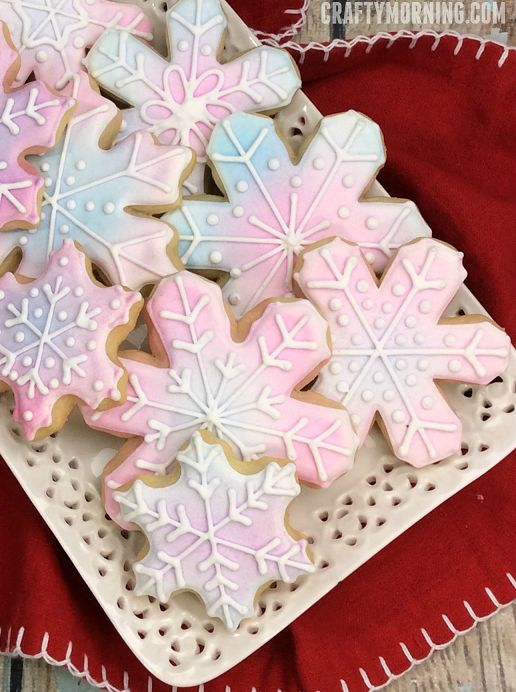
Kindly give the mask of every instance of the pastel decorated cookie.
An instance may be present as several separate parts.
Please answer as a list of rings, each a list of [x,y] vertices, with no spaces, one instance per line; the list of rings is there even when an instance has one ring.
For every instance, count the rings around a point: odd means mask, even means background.
[[[182,206],[165,218],[179,231],[181,257],[189,268],[224,271],[229,275],[223,291],[238,316],[268,297],[291,295],[293,267],[297,256],[307,245],[329,236],[338,236],[357,242],[361,247],[369,264],[378,272],[384,268],[395,248],[415,237],[430,235],[430,231],[413,203],[389,198],[363,198],[385,160],[382,135],[377,125],[361,114],[350,111],[322,119],[317,131],[306,145],[298,160],[294,160],[271,119],[249,114],[235,114],[222,121],[215,129],[208,150],[215,177],[227,198],[208,197],[200,200],[185,200]]]
[[[45,155],[30,159],[44,177],[44,188],[41,221],[37,227],[29,232],[19,230],[0,234],[0,261],[5,260],[15,248],[22,248],[23,258],[18,270],[23,275],[33,277],[41,273],[51,252],[60,247],[63,239],[69,238],[80,243],[92,261],[110,282],[138,289],[176,271],[172,228],[151,214],[171,208],[179,201],[182,182],[193,164],[193,153],[185,147],[157,145],[150,133],[136,132],[114,147],[109,146],[118,130],[116,122],[117,109],[110,101],[102,97],[90,83],[87,75],[83,72],[69,87],[77,101],[77,107],[61,143]]]
[[[6,25],[0,22],[0,230],[18,226],[28,227],[33,226],[39,221],[39,211],[43,181],[25,159],[28,154],[43,151],[53,146],[58,138],[68,112],[73,104],[69,98],[55,95],[42,82],[34,81],[18,90],[11,90],[11,85],[19,64],[18,54],[12,47]]]
[[[239,458],[253,461],[264,454],[296,462],[299,477],[306,482],[324,487],[351,467],[355,449],[355,436],[346,411],[338,405],[300,390],[303,385],[311,381],[330,354],[327,324],[307,300],[273,302],[235,324],[226,310],[220,289],[216,284],[184,270],[160,282],[147,306],[147,319],[154,358],[136,351],[121,359],[129,374],[128,400],[125,404],[101,414],[84,412],[87,422],[94,427],[126,437],[137,436],[122,453],[123,461],[117,459],[107,467],[105,478],[105,499],[108,512],[115,518],[119,510],[112,496],[113,491],[145,472],[166,473],[177,452],[197,428],[209,429],[229,443]]]
[[[196,432],[187,448],[179,453],[173,475],[164,478],[150,477],[135,481],[129,488],[116,494],[124,521],[138,524],[148,540],[147,554],[134,565],[137,595],[149,595],[165,603],[174,592],[187,590],[192,591],[202,599],[210,616],[220,618],[229,630],[234,631],[243,619],[254,614],[256,595],[272,581],[281,580],[290,583],[300,576],[314,571],[314,567],[307,554],[307,542],[293,537],[286,522],[286,508],[301,491],[296,479],[294,464],[261,459],[248,465],[236,460],[227,446],[205,432]]]
[[[43,274],[36,280],[30,283],[9,272],[0,278],[0,379],[14,394],[14,419],[20,423],[27,438],[39,439],[60,429],[75,403],[80,401],[95,409],[113,405],[122,401],[126,392],[126,375],[117,358],[118,346],[133,328],[142,304],[141,296],[117,286],[106,288],[93,279],[89,260],[67,239],[59,251],[53,253]]]
[[[120,27],[135,35],[148,40],[152,38],[150,23],[136,5],[114,2],[107,0],[0,0],[0,19],[8,23],[16,49],[20,49],[21,63],[17,78],[18,84],[23,84],[32,73],[56,89],[62,89],[74,74],[81,71],[83,58],[87,50],[108,27]]]
[[[438,461],[460,451],[462,424],[434,382],[442,380],[487,384],[507,368],[510,343],[505,332],[483,317],[474,315],[458,318],[442,318],[442,314],[467,276],[461,262],[463,255],[448,245],[429,239],[422,239],[400,248],[379,285],[357,246],[336,239],[309,249],[303,254],[296,279],[301,289],[329,321],[334,352],[314,386],[314,390],[341,401],[348,409],[362,443],[378,413],[384,431],[398,457],[418,467]]]
[[[124,112],[126,128],[124,134],[144,128],[156,135],[161,143],[172,144],[180,143],[192,147],[197,153],[198,165],[186,184],[190,193],[203,191],[206,148],[214,125],[222,118],[236,111],[269,111],[287,105],[300,85],[300,79],[293,60],[286,52],[262,45],[224,63],[220,61],[227,22],[219,0],[179,0],[166,14],[170,58],[166,59],[125,32],[110,30],[103,35],[88,55],[87,65],[90,72],[106,90],[135,107]]]

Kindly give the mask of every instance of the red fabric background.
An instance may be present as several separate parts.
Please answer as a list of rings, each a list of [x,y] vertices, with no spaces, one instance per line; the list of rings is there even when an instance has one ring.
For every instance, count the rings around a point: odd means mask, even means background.
[[[336,50],[325,63],[320,54],[310,52],[302,68],[306,91],[325,114],[354,107],[373,117],[383,128],[389,161],[380,178],[391,194],[414,198],[438,237],[464,249],[469,285],[491,313],[516,338],[516,313],[514,309],[516,139],[515,134],[516,52],[510,53],[502,68],[497,65],[502,49],[490,44],[477,61],[478,42],[466,41],[455,56],[456,38],[443,38],[432,52],[433,38],[422,38],[410,49],[410,39],[396,40],[389,49],[382,40],[367,53],[364,46],[355,47],[348,58]],[[462,602],[467,601],[479,617],[496,609],[485,590],[487,586],[502,604],[516,597],[516,588],[506,574],[516,575],[516,457],[515,453],[487,475],[451,499],[353,574],[279,636],[225,676],[205,686],[205,692],[231,690],[330,692],[347,687],[353,692],[367,688],[358,670],[363,667],[373,685],[383,684],[387,676],[378,657],[383,657],[394,674],[410,666],[398,643],[403,642],[415,658],[423,658],[431,650],[420,631],[424,628],[436,644],[447,642],[453,637],[441,615],[446,614],[457,629],[467,629],[473,622]],[[18,628],[25,627],[22,648],[26,654],[39,653],[44,632],[50,633],[48,652],[57,659],[64,658],[71,640],[73,665],[83,671],[85,654],[91,676],[102,681],[104,672],[112,686],[123,688],[123,671],[128,671],[131,692],[146,692],[148,676],[117,635],[98,605],[6,468],[0,466],[0,545],[4,551],[0,565],[0,650],[12,649]],[[516,413],[507,413],[507,425],[516,424]],[[171,689],[155,682],[154,692]]]

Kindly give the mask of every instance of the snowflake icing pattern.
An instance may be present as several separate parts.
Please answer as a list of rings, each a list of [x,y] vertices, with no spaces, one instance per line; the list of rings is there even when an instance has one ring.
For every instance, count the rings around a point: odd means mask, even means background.
[[[139,129],[149,129],[162,143],[183,144],[191,147],[197,152],[198,164],[185,185],[190,193],[203,191],[206,148],[214,125],[222,118],[236,111],[266,111],[287,105],[300,85],[297,69],[288,53],[275,48],[260,46],[226,63],[219,63],[218,56],[227,22],[218,0],[181,0],[168,11],[166,18],[171,62],[122,31],[107,31],[88,54],[87,63],[91,74],[111,93],[136,107],[124,112],[126,128],[123,134]]]
[[[324,487],[352,466],[356,442],[347,412],[335,404],[319,405],[311,401],[312,395],[299,392],[298,388],[317,371],[330,354],[327,338],[327,324],[308,301],[271,302],[241,342],[232,338],[232,325],[217,285],[189,272],[180,272],[160,283],[147,306],[148,317],[152,325],[151,338],[155,351],[163,355],[159,362],[139,352],[138,359],[120,358],[129,375],[128,400],[123,405],[99,414],[84,412],[87,422],[100,429],[122,435],[142,437],[143,443],[126,456],[105,474],[105,499],[108,512],[115,518],[119,510],[111,497],[114,490],[145,472],[166,473],[170,462],[196,429],[204,427],[229,443],[241,459],[250,460],[266,455],[295,461],[300,479]]]
[[[293,463],[282,466],[275,462],[264,463],[259,471],[250,475],[239,473],[216,438],[203,439],[203,434],[197,432],[186,450],[177,455],[181,475],[176,482],[160,487],[154,487],[138,479],[128,491],[116,493],[125,521],[138,523],[148,538],[149,549],[145,557],[134,565],[138,593],[153,596],[165,603],[175,590],[188,589],[200,594],[210,616],[221,618],[229,630],[235,630],[242,619],[254,613],[254,598],[259,588],[269,581],[278,579],[290,583],[301,575],[313,572],[314,568],[306,553],[306,540],[293,540],[285,525],[286,507],[299,492]]]
[[[18,56],[10,45],[8,32],[4,24],[0,23],[0,229],[15,225],[32,226],[39,221],[39,199],[43,180],[32,167],[28,167],[24,160],[25,154],[36,149],[46,149],[52,147],[55,143],[61,121],[72,104],[69,99],[52,94],[41,82],[35,81],[15,91],[8,91],[10,74]]]
[[[33,439],[56,430],[60,423],[53,420],[53,407],[62,396],[76,397],[95,409],[106,400],[119,401],[125,389],[124,370],[106,355],[106,342],[115,328],[125,326],[125,334],[117,334],[116,343],[120,342],[133,326],[141,300],[140,294],[126,291],[119,286],[108,288],[93,283],[87,268],[85,256],[69,241],[65,241],[62,248],[53,254],[43,275],[32,283],[19,283],[15,275],[9,273],[0,278],[0,379],[14,392],[15,404],[13,416],[22,426],[27,437]]]
[[[83,59],[87,50],[107,28],[119,27],[135,35],[148,40],[152,39],[151,25],[137,6],[105,0],[0,0],[0,15],[10,28],[15,46],[20,50],[21,66],[17,78],[17,84],[23,84],[32,72],[47,83],[57,89],[62,89],[73,76],[81,71]]]
[[[417,237],[431,234],[413,203],[390,200],[386,198],[362,201],[361,196],[385,161],[382,135],[377,125],[359,113],[349,112],[324,118],[298,163],[293,162],[271,119],[247,114],[236,114],[222,121],[214,132],[207,152],[229,200],[185,200],[183,206],[165,218],[178,230],[181,239],[180,250],[183,260],[189,268],[217,269],[230,273],[223,292],[239,316],[268,297],[289,295],[292,289],[292,273],[296,257],[304,247],[325,237],[340,236],[359,243],[375,270],[383,269],[394,248]]]
[[[43,270],[50,253],[60,247],[64,237],[79,242],[90,258],[113,283],[137,289],[175,272],[176,268],[169,254],[174,233],[168,224],[149,215],[154,211],[170,208],[179,199],[182,181],[192,160],[192,154],[187,148],[156,145],[150,133],[138,132],[106,151],[99,143],[117,112],[116,107],[91,87],[86,74],[74,79],[73,94],[78,102],[77,109],[67,128],[62,143],[44,156],[30,158],[45,178],[45,184],[40,225],[28,232],[16,231],[0,234],[0,260],[4,260],[15,247],[23,249],[23,259],[18,271],[25,276],[38,276]],[[147,217],[130,213],[131,206],[149,212]]]
[[[462,254],[447,245],[428,239],[413,242],[400,249],[378,287],[357,246],[336,239],[329,243],[304,252],[301,269],[296,279],[303,291],[328,319],[332,334],[333,352],[331,361],[323,369],[313,389],[339,400],[347,407],[362,443],[378,411],[396,455],[417,467],[438,461],[460,451],[462,424],[434,383],[434,379],[487,384],[506,369],[509,352],[509,340],[505,332],[479,316],[439,319],[467,274],[462,266]]]

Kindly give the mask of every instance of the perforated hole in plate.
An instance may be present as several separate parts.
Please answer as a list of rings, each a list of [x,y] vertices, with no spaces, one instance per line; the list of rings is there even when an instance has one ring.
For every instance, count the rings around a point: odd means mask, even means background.
[[[395,459],[376,429],[358,456],[354,469],[326,490],[305,488],[289,509],[290,524],[309,536],[317,572],[290,585],[279,583],[260,594],[255,615],[242,623],[235,636],[227,631],[219,621],[210,619],[199,600],[187,593],[177,594],[165,605],[154,598],[135,594],[132,563],[143,547],[139,534],[123,531],[106,518],[100,502],[98,478],[93,472],[91,461],[108,449],[116,450],[121,441],[89,430],[76,418],[58,436],[32,446],[20,437],[19,426],[11,424],[8,415],[9,402],[1,400],[4,415],[0,416],[0,452],[46,520],[131,649],[154,674],[177,687],[195,685],[220,674],[244,658],[319,599],[338,582],[429,511],[498,462],[508,452],[513,441],[511,422],[516,402],[516,367],[513,359],[509,372],[486,387],[466,385],[445,385],[445,395],[464,422],[462,452],[436,466],[416,470]],[[291,131],[291,141],[296,147],[316,124],[317,112],[302,95],[275,117],[284,134]],[[225,50],[227,55],[250,47],[255,40],[233,21]],[[449,309],[449,315],[476,312],[482,309],[468,291],[462,290]],[[165,9],[161,2],[141,3],[160,23]],[[64,474],[55,482],[51,475],[57,468]],[[386,194],[377,184],[373,194]],[[483,422],[481,416],[487,413],[491,417]],[[177,639],[179,652],[171,646]]]

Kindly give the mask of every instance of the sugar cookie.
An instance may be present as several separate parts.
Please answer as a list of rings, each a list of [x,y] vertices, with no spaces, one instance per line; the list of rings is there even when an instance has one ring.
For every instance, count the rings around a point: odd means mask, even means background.
[[[200,596],[210,616],[221,618],[227,628],[234,631],[243,619],[253,614],[255,597],[271,581],[280,580],[290,583],[301,575],[313,572],[314,567],[307,554],[307,542],[292,535],[286,522],[286,508],[300,491],[295,475],[295,465],[265,459],[246,464],[236,460],[228,447],[207,432],[195,432],[189,446],[179,453],[173,475],[164,478],[150,477],[135,481],[126,491],[115,493],[124,521],[140,525],[148,541],[148,549],[144,557],[134,565],[138,595],[150,595],[165,603],[176,591],[189,590]]]
[[[396,247],[416,237],[430,235],[430,231],[413,203],[389,198],[363,198],[364,192],[374,179],[385,158],[382,136],[378,126],[363,115],[351,111],[324,118],[296,162],[292,160],[288,148],[275,128],[274,121],[263,116],[236,114],[225,119],[215,128],[208,152],[219,187],[227,193],[227,199],[212,197],[184,201],[183,205],[165,218],[180,232],[180,255],[187,267],[223,271],[229,275],[223,291],[238,317],[266,298],[289,295],[292,290],[292,272],[296,257],[307,245],[326,237],[336,235],[356,242],[361,246],[368,261],[376,271],[382,270]]]
[[[189,145],[197,152],[198,164],[185,185],[190,193],[203,191],[206,148],[214,125],[223,117],[236,111],[269,111],[287,105],[301,84],[296,66],[287,52],[266,46],[257,47],[225,63],[220,62],[227,20],[222,10],[220,0],[179,0],[166,14],[170,58],[166,59],[125,32],[110,30],[103,34],[87,57],[87,68],[106,90],[135,107],[124,112],[126,128],[124,134],[140,129],[148,129],[163,143]]]
[[[308,249],[303,253],[296,279],[301,289],[329,321],[333,345],[332,358],[322,371],[314,390],[341,401],[348,409],[361,441],[365,438],[377,412],[395,453],[399,458],[419,467],[445,458],[460,451],[462,424],[433,381],[448,380],[486,384],[505,370],[508,361],[510,341],[505,332],[481,316],[473,315],[462,318],[440,318],[466,276],[462,263],[462,253],[447,245],[430,239],[420,239],[399,249],[378,286],[358,247],[338,239]]]
[[[295,461],[300,480],[324,487],[351,467],[355,449],[355,437],[347,412],[336,404],[299,389],[318,373],[321,365],[330,355],[327,324],[307,300],[274,301],[234,325],[224,305],[220,289],[216,284],[184,270],[160,282],[147,306],[147,319],[154,358],[137,351],[121,358],[129,374],[128,400],[123,405],[101,414],[84,413],[89,424],[100,429],[127,437],[136,436],[144,440],[130,440],[131,453],[122,452],[123,464],[117,460],[108,466],[105,477],[105,497],[107,510],[115,519],[118,509],[111,496],[114,490],[145,472],[166,473],[178,450],[198,427],[208,429],[229,442],[237,455],[244,460],[252,460],[264,455]]]
[[[83,73],[69,87],[77,101],[77,107],[60,144],[43,156],[30,159],[45,178],[41,221],[31,232],[17,231],[0,234],[0,261],[4,261],[15,248],[21,248],[24,254],[18,272],[32,278],[42,272],[51,252],[60,247],[64,237],[79,242],[91,260],[112,283],[138,289],[176,271],[173,231],[167,223],[155,218],[150,214],[170,208],[179,201],[182,182],[193,165],[193,153],[185,147],[157,145],[149,133],[137,132],[113,147],[108,146],[117,131],[116,123],[117,109],[90,84],[87,74]]]
[[[117,358],[117,347],[132,329],[142,305],[141,296],[117,286],[108,288],[102,286],[93,279],[89,262],[83,253],[68,239],[59,251],[52,254],[45,272],[35,281],[28,283],[9,273],[0,278],[0,378],[15,395],[14,419],[20,423],[27,438],[39,439],[56,431],[64,424],[73,405],[79,400],[94,408],[112,405],[125,398],[126,375]]]
[[[18,55],[12,46],[6,25],[0,22],[0,230],[18,226],[28,227],[33,226],[39,221],[41,194],[43,180],[24,158],[29,154],[43,151],[53,146],[58,138],[73,103],[69,98],[55,95],[40,81],[35,81],[16,90],[10,90],[19,62]]]
[[[20,50],[21,64],[17,79],[17,84],[23,84],[32,73],[56,89],[62,89],[75,73],[79,73],[82,68],[82,62],[86,51],[107,27],[119,27],[135,35],[148,40],[152,38],[151,25],[137,6],[104,0],[0,0],[0,18],[8,24],[16,48]]]

